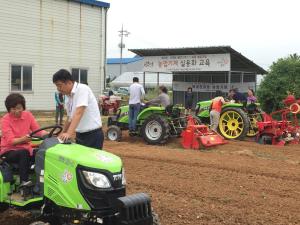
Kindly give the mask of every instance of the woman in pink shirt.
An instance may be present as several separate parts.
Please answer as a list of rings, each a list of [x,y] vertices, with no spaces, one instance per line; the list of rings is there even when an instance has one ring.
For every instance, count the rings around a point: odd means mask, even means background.
[[[21,94],[13,93],[6,97],[5,104],[6,108],[8,112],[3,117],[1,121],[1,129],[2,133],[0,153],[1,157],[5,157],[5,161],[9,163],[18,163],[20,176],[21,185],[25,185],[29,183],[28,179],[29,175],[30,158],[32,155],[32,148],[30,143],[31,139],[28,135],[33,131],[39,129],[39,126],[32,114],[28,111],[25,111],[26,108],[25,103],[25,98]],[[39,135],[45,134],[42,131]]]

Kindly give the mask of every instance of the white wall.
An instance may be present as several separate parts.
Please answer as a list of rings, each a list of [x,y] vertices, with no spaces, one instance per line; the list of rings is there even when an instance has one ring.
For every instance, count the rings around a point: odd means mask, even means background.
[[[27,102],[27,108],[31,110],[47,110],[54,109],[54,100],[53,95],[55,88],[52,82],[52,75],[58,70],[62,68],[70,70],[71,67],[80,67],[88,69],[88,83],[97,96],[104,87],[105,45],[105,39],[106,9],[64,0],[28,0],[24,1],[18,0],[0,0],[0,107],[0,111],[5,111],[4,102],[6,97],[10,92],[10,63],[33,64],[33,91],[28,93],[23,92]]]

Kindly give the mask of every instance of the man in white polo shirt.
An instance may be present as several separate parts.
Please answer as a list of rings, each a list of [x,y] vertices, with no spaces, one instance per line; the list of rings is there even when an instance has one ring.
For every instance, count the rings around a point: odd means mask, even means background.
[[[97,101],[91,89],[87,85],[75,82],[71,74],[67,70],[61,69],[53,75],[53,82],[56,86],[58,91],[63,94],[67,96],[67,100],[66,107],[68,119],[64,126],[63,131],[58,137],[64,141],[65,141],[71,138],[75,131],[76,133],[76,143],[89,147],[98,149],[102,149],[104,137],[102,129],[102,123],[100,113],[98,106]]]
[[[138,77],[134,77],[133,79],[133,83],[129,88],[129,92],[130,96],[129,101],[129,130],[130,134],[132,134],[136,132],[136,123],[138,114],[140,110],[140,105],[145,93],[143,86],[140,83],[139,85],[139,81]]]

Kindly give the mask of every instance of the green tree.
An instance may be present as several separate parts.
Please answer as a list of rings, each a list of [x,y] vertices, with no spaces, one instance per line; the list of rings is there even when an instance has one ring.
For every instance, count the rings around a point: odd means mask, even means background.
[[[257,92],[258,99],[262,106],[263,110],[269,113],[273,111],[277,110],[283,107],[282,100],[287,96],[287,92],[291,92],[295,94],[296,97],[300,98],[300,56],[296,54],[292,54],[285,58],[281,58],[272,64],[269,72],[261,83]]]

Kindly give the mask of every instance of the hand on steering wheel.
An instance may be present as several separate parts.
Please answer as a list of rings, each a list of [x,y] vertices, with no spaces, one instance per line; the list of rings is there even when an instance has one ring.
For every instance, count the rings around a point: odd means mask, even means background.
[[[62,132],[63,128],[61,126],[57,125],[53,125],[51,126],[43,127],[39,129],[34,131],[29,135],[31,138],[35,138],[40,140],[44,140],[44,139],[52,137],[53,135],[57,136]],[[49,129],[51,129],[48,135],[44,136],[41,136],[35,135],[41,131],[44,131]]]

